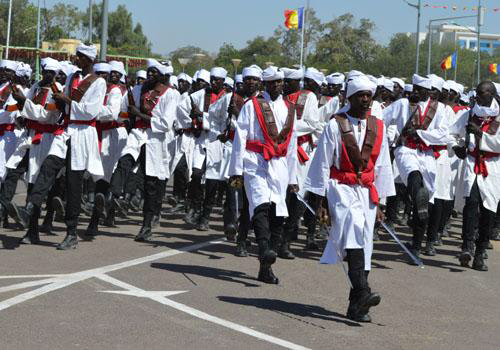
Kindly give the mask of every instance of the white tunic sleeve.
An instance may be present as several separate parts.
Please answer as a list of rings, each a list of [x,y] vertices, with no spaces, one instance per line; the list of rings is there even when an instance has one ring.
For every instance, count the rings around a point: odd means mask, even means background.
[[[178,91],[169,88],[160,98],[159,103],[155,107],[152,112],[151,125],[151,130],[156,133],[167,132],[172,129],[174,121],[176,117],[176,112],[178,97]]]
[[[106,93],[106,81],[102,78],[98,78],[89,88],[85,93],[80,102],[72,101],[70,109],[70,120],[87,120],[89,121],[95,119],[99,112],[102,107]]]
[[[386,131],[387,130],[384,125],[383,138],[380,152],[375,165],[375,179],[374,183],[380,198],[385,198],[396,194],[393,175],[388,142]]]
[[[306,100],[301,120],[296,120],[295,131],[296,129],[297,136],[301,136],[316,132],[320,132],[321,128],[319,121],[318,101],[316,95],[313,93],[309,93]]]
[[[97,118],[102,121],[110,121],[117,120],[121,109],[122,101],[122,94],[120,88],[116,87],[109,92],[107,102],[105,106],[104,104],[101,108]]]
[[[500,128],[498,129],[495,135],[491,135],[485,132],[483,132],[482,137],[480,141],[480,150],[483,151],[491,152],[496,153],[500,153]]]
[[[438,103],[438,107],[435,115],[432,121],[427,130],[417,130],[418,136],[423,140],[426,145],[446,145],[448,142],[449,124],[449,120],[447,111],[442,103]]]
[[[243,175],[243,159],[245,154],[247,137],[249,131],[250,125],[250,121],[252,120],[252,116],[255,112],[252,103],[246,103],[243,107],[240,113],[237,121],[235,134],[229,167],[229,171],[228,172],[229,176],[238,175]]]

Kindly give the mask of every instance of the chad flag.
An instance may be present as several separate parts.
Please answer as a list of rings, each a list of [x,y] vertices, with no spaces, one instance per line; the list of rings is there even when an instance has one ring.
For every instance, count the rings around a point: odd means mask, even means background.
[[[456,67],[457,53],[455,53],[445,58],[441,63],[441,69],[444,70],[448,70]]]
[[[489,64],[489,71],[494,74],[498,74],[498,64],[494,63],[493,64]]]
[[[284,23],[286,28],[291,29],[302,29],[303,21],[304,8],[302,7],[294,10],[285,10],[284,14],[285,18],[285,22]]]

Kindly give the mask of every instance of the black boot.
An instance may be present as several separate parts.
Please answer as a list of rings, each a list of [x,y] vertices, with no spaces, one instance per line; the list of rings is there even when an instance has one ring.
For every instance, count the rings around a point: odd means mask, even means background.
[[[88,226],[85,232],[85,235],[91,237],[97,236],[98,232],[99,214],[96,209],[94,209]]]
[[[57,246],[57,250],[65,250],[76,249],[76,248],[78,244],[78,238],[76,232],[76,228],[69,228],[68,227],[66,236],[62,242]]]
[[[95,204],[95,192],[90,192],[88,195],[87,201],[83,204],[82,209],[87,216],[92,216],[93,211]]]
[[[103,193],[97,193],[95,197],[95,209],[99,217],[106,219],[108,215],[107,205],[108,203],[106,198]]]
[[[137,188],[136,192],[131,198],[129,202],[130,207],[132,210],[133,211],[137,212],[141,211],[142,205],[142,193],[139,188],[138,190]]]
[[[370,292],[365,294],[361,297],[356,300],[351,300],[348,308],[346,316],[350,319],[357,322],[371,322],[371,318],[369,314],[369,309],[379,304],[381,300],[381,296],[377,293],[372,293]]]
[[[463,267],[469,267],[469,263],[472,259],[472,257],[474,249],[474,243],[471,241],[464,241],[463,245],[462,246],[462,250],[458,257],[461,265]]]
[[[315,227],[316,229],[315,223],[314,225],[310,225],[307,229],[306,244],[304,248],[306,250],[318,250],[319,248],[316,242],[315,241]]]
[[[295,259],[295,255],[290,251],[290,243],[287,238],[285,238],[282,243],[278,251],[278,257],[285,259],[291,260]]]
[[[199,203],[192,203],[192,204],[189,209],[184,218],[184,221],[188,224],[193,226],[197,225],[200,219],[201,215],[201,204]]]
[[[236,226],[232,223],[230,223],[225,226],[224,231],[227,241],[234,242],[235,240],[236,235],[237,231]]]
[[[237,243],[237,247],[236,251],[235,256],[240,257],[247,257],[248,255],[247,246],[246,241],[240,241]]]
[[[27,203],[26,207],[19,207],[15,204],[9,201],[8,208],[8,212],[11,217],[19,224],[24,228],[26,228],[29,226],[30,218],[37,210],[36,206],[30,202]]]
[[[437,246],[442,246],[443,242],[442,243],[442,238],[443,234],[441,232],[437,232],[436,242],[435,240],[434,245]]]
[[[278,278],[274,274],[270,266],[275,263],[277,256],[274,250],[270,248],[268,239],[261,239],[258,241],[259,247],[259,253],[260,267],[258,276],[258,280],[270,284],[278,284],[279,282]]]
[[[424,254],[428,256],[434,256],[436,255],[436,251],[434,247],[434,243],[430,241],[427,241],[425,251],[424,249]]]
[[[46,211],[45,216],[41,226],[40,225],[39,231],[48,235],[56,235],[53,231],[53,223],[54,213],[51,209]]]
[[[139,232],[134,239],[135,241],[140,242],[149,242],[151,241],[152,233],[151,227],[153,215],[151,214],[145,214],[142,227],[141,228]]]
[[[116,209],[112,208],[107,212],[107,216],[103,221],[103,225],[107,227],[115,227],[115,210]]]
[[[154,215],[152,221],[151,227],[154,228],[158,227],[159,226],[160,226],[161,215]]]
[[[488,268],[484,261],[483,252],[485,251],[477,248],[476,251],[472,265],[472,268],[478,271],[488,271]]]
[[[429,201],[429,193],[423,185],[418,191],[415,199],[417,208],[417,212],[419,219],[423,222],[427,222],[429,215],[428,211]]]
[[[168,211],[169,214],[176,214],[183,213],[185,209],[184,201],[182,198],[178,197],[174,197],[175,199],[175,203]]]
[[[64,222],[65,220],[65,205],[61,197],[55,196],[52,200],[52,206],[54,210],[55,214],[55,216],[54,220],[58,222]]]
[[[206,206],[203,209],[203,213],[196,228],[199,231],[208,231],[209,229],[209,222],[210,216],[212,209],[212,207]]]
[[[25,236],[20,240],[20,244],[37,244],[40,242],[39,233],[38,218],[39,220],[39,212],[40,211],[35,208],[32,215],[31,215],[29,224],[29,228]]]

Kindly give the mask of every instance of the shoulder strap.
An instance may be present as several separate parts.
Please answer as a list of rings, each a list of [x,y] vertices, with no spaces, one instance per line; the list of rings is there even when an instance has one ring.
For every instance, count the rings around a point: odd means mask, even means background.
[[[11,85],[9,82],[3,89],[0,93],[0,105],[3,106],[7,100],[12,91]]]
[[[266,125],[268,134],[271,139],[276,142],[278,137],[278,134],[276,122],[272,111],[270,107],[268,102],[262,97],[258,95],[257,100],[263,115],[264,121]]]
[[[90,86],[100,77],[95,74],[92,74],[79,83],[78,87],[77,87],[70,92],[71,96],[72,101],[80,102],[86,92],[90,87]]]
[[[363,167],[363,163],[362,156],[353,133],[352,125],[349,120],[345,114],[334,115],[338,125],[341,133],[341,137],[346,150],[348,156],[353,166],[356,173],[362,172]]]
[[[363,170],[367,167],[373,148],[374,148],[378,133],[378,126],[376,117],[370,115],[367,119],[367,128],[363,145],[361,152],[361,156],[363,164]]]
[[[33,97],[32,101],[34,104],[41,105],[45,105],[48,95],[50,88],[44,87],[39,87],[39,88],[36,95]]]
[[[487,131],[486,132],[490,135],[496,135],[497,132],[500,126],[500,115],[499,115],[491,122],[489,127]]]
[[[432,99],[429,103],[429,104],[426,115],[425,114],[424,120],[422,124],[422,129],[425,130],[427,129],[434,118],[438,107],[438,101],[433,101]]]
[[[306,101],[307,101],[307,97],[311,92],[306,90],[302,90],[299,95],[297,99],[296,106],[295,106],[297,117],[300,120],[302,117]]]
[[[169,87],[163,84],[159,84],[153,89],[148,91],[141,96],[141,110],[145,113],[150,115],[155,107],[158,103],[161,96],[167,91]]]

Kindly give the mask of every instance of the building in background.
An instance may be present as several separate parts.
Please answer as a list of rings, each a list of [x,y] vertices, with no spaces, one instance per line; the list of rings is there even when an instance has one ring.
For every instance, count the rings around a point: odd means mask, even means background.
[[[77,39],[59,39],[56,41],[43,41],[41,50],[47,50],[60,51],[65,52],[71,55],[75,55],[77,46],[82,42]],[[95,44],[99,53],[100,48],[100,44]]]

